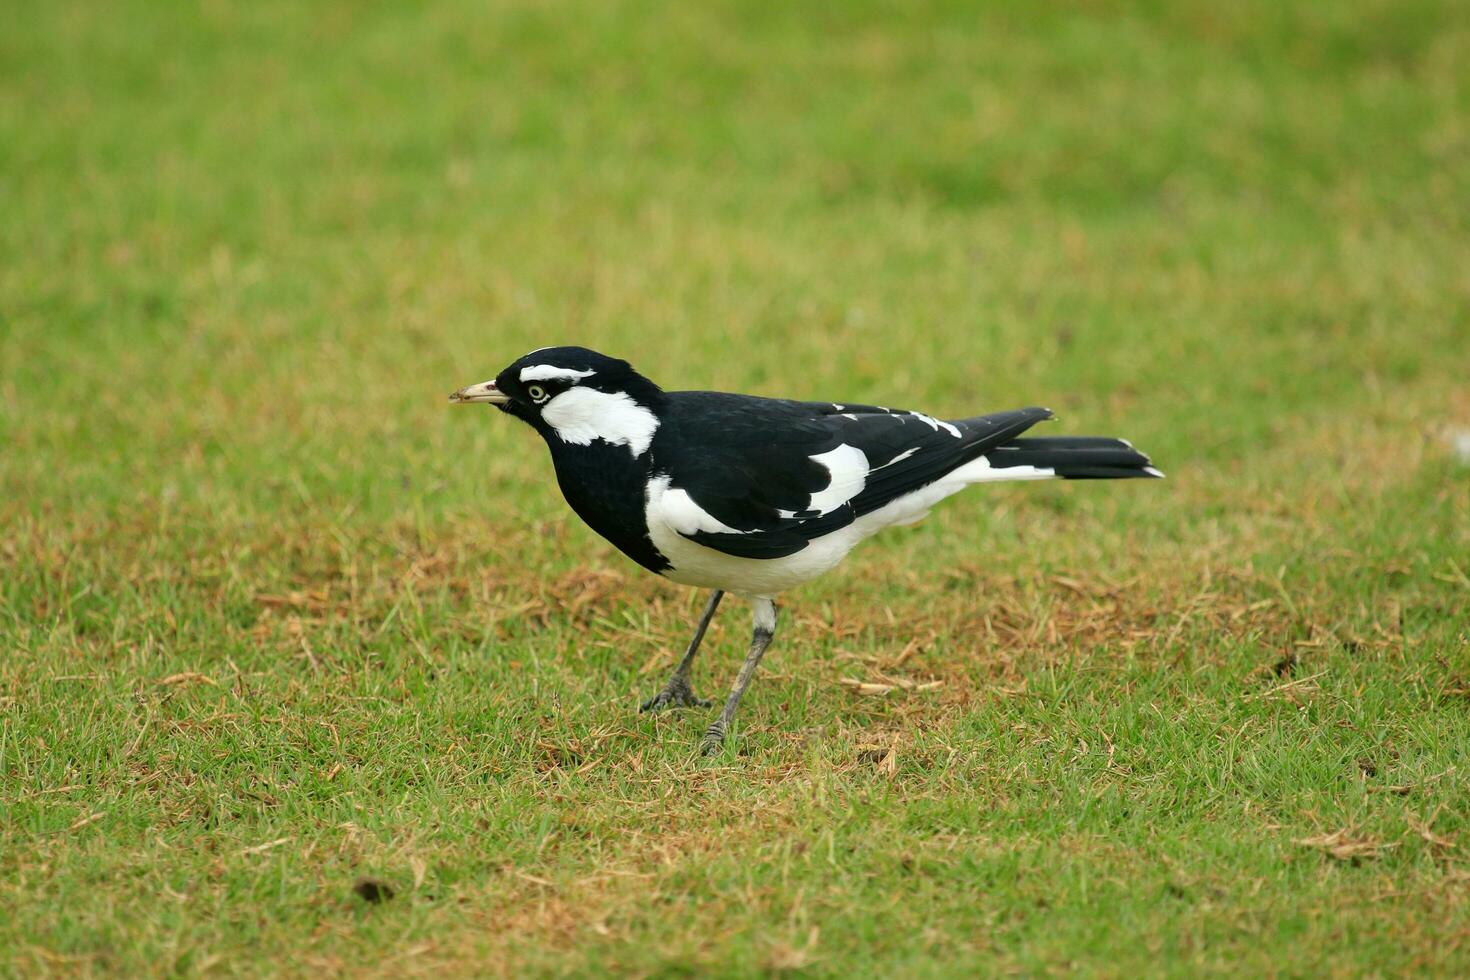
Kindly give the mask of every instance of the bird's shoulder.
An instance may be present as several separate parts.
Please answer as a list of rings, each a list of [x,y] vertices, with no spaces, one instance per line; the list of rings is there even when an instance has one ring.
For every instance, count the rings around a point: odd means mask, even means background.
[[[704,445],[738,444],[750,440],[768,440],[773,436],[789,441],[817,438],[826,432],[825,424],[830,404],[712,391],[678,391],[667,393],[661,427],[666,442],[695,440]]]
[[[838,402],[806,401],[710,391],[682,391],[668,393],[661,433],[666,445],[689,444],[702,448],[754,446],[765,450],[785,445],[801,450],[842,441],[847,436],[861,438],[864,432],[890,431],[904,419],[929,418],[918,413],[872,405]]]
[[[669,392],[663,419],[654,443],[655,454],[670,468],[699,461],[701,467],[747,459],[767,473],[787,465],[809,473],[811,457],[845,446],[861,451],[872,466],[883,465],[900,455],[923,449],[949,455],[988,433],[993,415],[952,422],[912,410],[852,402],[803,401],[707,391]]]
[[[708,391],[669,392],[652,448],[651,463],[656,477],[666,477],[671,487],[681,491],[722,524],[745,529],[783,524],[782,513],[794,513],[808,508],[811,497],[830,482],[830,473],[816,457],[840,442],[820,404]]]

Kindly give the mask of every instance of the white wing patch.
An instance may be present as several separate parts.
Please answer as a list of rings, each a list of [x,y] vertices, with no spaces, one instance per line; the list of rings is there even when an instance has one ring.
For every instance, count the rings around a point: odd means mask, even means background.
[[[590,388],[574,387],[551,399],[542,410],[542,417],[565,443],[587,445],[597,439],[615,445],[625,445],[636,459],[647,451],[659,424],[654,413],[623,392],[605,392]]]
[[[550,365],[532,365],[522,369],[518,378],[523,382],[553,380],[574,382],[596,374],[593,370],[578,370]]]
[[[827,452],[809,457],[828,469],[832,477],[828,487],[812,495],[808,508],[822,514],[830,513],[863,491],[870,468],[866,455],[859,449],[847,444],[843,444]]]
[[[878,410],[898,418],[913,417],[923,422],[936,432],[942,430],[946,431],[949,435],[955,438],[962,438],[962,434],[958,427],[949,422],[937,419],[924,413],[912,411],[897,411],[884,406],[876,406]]]
[[[928,415],[917,412],[908,412],[907,414],[916,418],[930,426],[934,431],[945,430],[954,438],[961,438],[962,434],[958,428],[951,423],[936,419]]]
[[[887,462],[877,467],[871,468],[873,472],[896,464],[916,454],[918,450],[917,446],[905,450]]]
[[[648,517],[658,519],[681,534],[690,535],[700,532],[719,533],[746,533],[727,525],[698,505],[684,489],[670,488],[670,477],[663,475],[652,478],[645,489],[646,509]]]

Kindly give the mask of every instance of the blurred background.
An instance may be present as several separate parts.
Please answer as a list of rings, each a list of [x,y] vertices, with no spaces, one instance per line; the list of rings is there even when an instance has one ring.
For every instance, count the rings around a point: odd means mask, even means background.
[[[1444,836],[1465,830],[1463,762],[1469,491],[1470,333],[1470,8],[1463,0],[702,3],[9,0],[0,19],[0,908],[0,959],[19,971],[250,968],[264,949],[310,948],[316,970],[438,943],[417,962],[565,971],[779,969],[822,955],[830,969],[943,972],[984,946],[1018,971],[1159,969],[1159,949],[1201,969],[1242,956],[1256,972],[1413,972],[1456,949]],[[646,577],[569,515],[538,437],[512,420],[445,401],[532,348],[580,343],[626,359],[663,386],[887,404],[953,417],[1040,403],[1062,417],[1048,432],[1125,436],[1153,455],[1169,482],[984,488],[947,503],[919,528],[878,538],[840,572],[791,596],[786,630],[743,710],[739,770],[692,773],[685,757],[698,719],[634,719],[698,611],[694,595]],[[859,700],[837,682],[877,668],[946,683],[927,697]],[[346,884],[365,869],[387,873],[402,896],[392,916],[345,917]],[[1300,847],[1346,826],[1374,874],[1334,878]],[[723,686],[746,626],[731,613],[713,631],[700,693]]]
[[[20,3],[0,39],[0,208],[4,488],[11,501],[91,509],[161,498],[212,508],[344,503],[378,512],[493,505],[494,489],[547,475],[527,432],[446,409],[444,394],[541,345],[577,342],[626,357],[663,385],[892,402],[952,415],[1040,402],[1057,407],[1071,431],[1124,431],[1188,481],[1193,469],[1315,494],[1312,438],[1381,423],[1414,440],[1431,420],[1466,419],[1467,289],[1470,209],[1469,20],[1456,2],[1207,3],[739,4]]]

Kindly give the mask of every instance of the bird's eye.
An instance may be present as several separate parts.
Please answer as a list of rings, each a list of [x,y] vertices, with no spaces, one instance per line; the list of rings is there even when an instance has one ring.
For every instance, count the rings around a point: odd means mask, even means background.
[[[528,386],[526,390],[528,395],[534,402],[539,403],[545,400],[547,396],[544,387],[533,384]]]

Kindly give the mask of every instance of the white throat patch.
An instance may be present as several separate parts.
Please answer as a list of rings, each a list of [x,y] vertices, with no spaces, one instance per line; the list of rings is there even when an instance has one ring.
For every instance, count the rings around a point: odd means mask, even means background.
[[[563,441],[570,444],[588,445],[596,439],[615,445],[626,445],[635,459],[648,450],[659,423],[653,412],[624,392],[605,392],[590,388],[574,387],[552,398],[542,410],[542,417]]]

